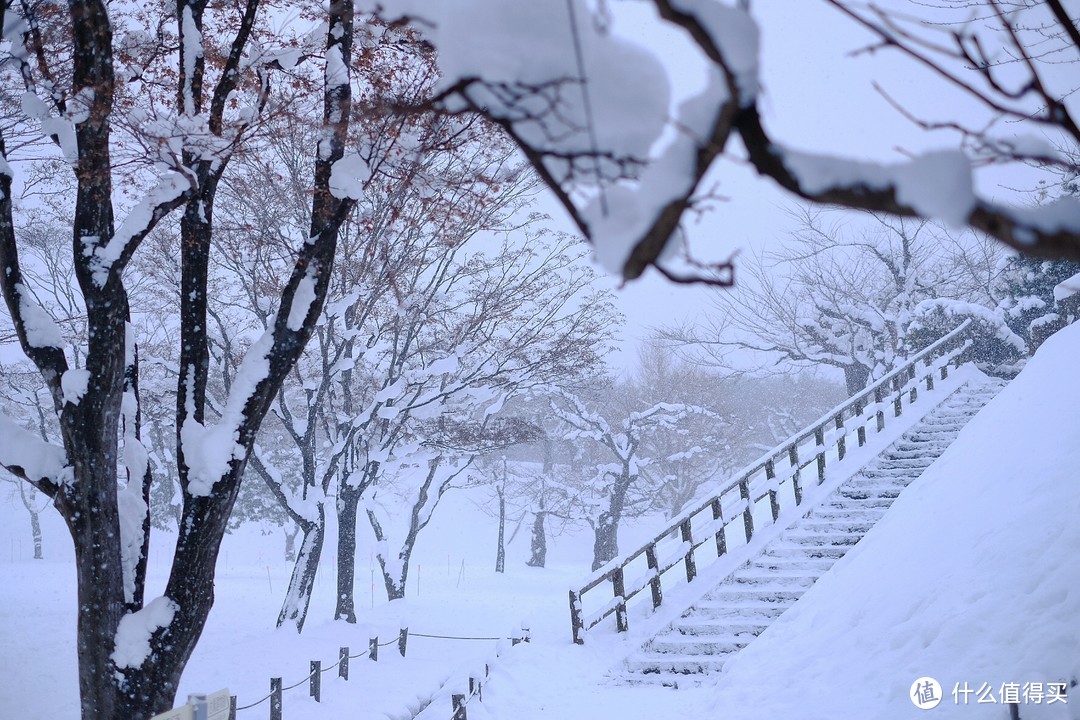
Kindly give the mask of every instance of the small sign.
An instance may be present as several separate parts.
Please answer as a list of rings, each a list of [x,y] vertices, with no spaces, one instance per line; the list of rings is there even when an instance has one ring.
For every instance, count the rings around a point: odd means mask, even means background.
[[[207,720],[229,720],[230,706],[231,704],[229,690],[226,688],[207,695]]]
[[[185,705],[155,716],[150,720],[193,720],[193,708],[189,705]]]

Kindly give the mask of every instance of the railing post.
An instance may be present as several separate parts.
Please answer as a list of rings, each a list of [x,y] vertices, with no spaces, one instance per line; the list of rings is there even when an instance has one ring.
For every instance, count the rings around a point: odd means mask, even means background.
[[[453,711],[452,720],[467,720],[465,697],[463,694],[452,694],[452,707]]]
[[[769,489],[768,491],[771,513],[774,525],[778,520],[780,511],[780,507],[778,499],[778,492],[774,489]]]
[[[315,699],[316,702],[321,702],[321,661],[315,660],[310,662],[310,666],[311,672],[309,684],[309,696]]]
[[[754,522],[752,510],[753,503],[750,497],[749,484],[749,477],[744,477],[740,482],[739,486],[741,498],[746,502],[746,507],[743,512],[744,529],[746,541],[749,542],[753,535],[754,531]]]
[[[885,428],[885,415],[881,406],[884,400],[884,395],[880,385],[875,388],[874,392],[876,411],[877,431],[880,432]]]
[[[857,429],[857,434],[858,446],[861,447],[865,445],[866,441],[866,432],[865,423],[860,422]],[[855,407],[855,412],[857,417],[862,421],[862,416],[866,408],[860,400]]]
[[[918,382],[913,382],[909,395],[909,404],[912,404],[916,402],[918,397]],[[916,363],[912,362],[909,366],[908,379],[909,382],[916,380],[917,374]]]
[[[844,429],[843,410],[835,415],[835,423],[837,435],[837,442],[838,460],[842,461],[846,454],[846,436]]]
[[[788,449],[789,463],[792,469],[792,484],[796,506],[801,505],[803,495],[801,484],[801,476],[800,461],[798,453],[798,448],[796,443],[792,443]]]
[[[626,607],[624,579],[624,568],[620,566],[613,571],[611,580],[613,588],[613,596],[617,599],[615,609],[617,632],[626,632],[628,629],[628,623]]]
[[[378,653],[379,647],[378,636],[369,639],[369,659],[373,661],[378,661]]]
[[[584,644],[583,635],[583,627],[581,603],[580,595],[575,591],[571,589],[569,592],[569,602],[571,618],[573,642],[578,645]]]
[[[715,535],[717,552],[717,558],[726,554],[726,533],[723,521],[721,500],[720,497],[715,497],[711,503],[713,516],[714,520],[720,521],[720,525]]]
[[[819,426],[815,431],[815,440],[818,450],[816,459],[817,463],[818,485],[822,484],[825,479],[826,460],[824,447],[825,443],[824,438],[824,426]]]
[[[931,366],[931,362],[928,357],[924,362],[927,373],[925,378],[926,386],[926,390],[929,392],[934,390],[934,374]]]
[[[948,361],[941,366],[940,372],[941,380],[946,380],[948,376]]]
[[[680,525],[680,533],[682,541],[689,544],[684,560],[686,576],[688,583],[693,581],[697,574],[696,565],[694,557],[693,538],[690,518],[688,516]]]
[[[649,569],[655,573],[650,581],[653,609],[658,608],[662,603],[662,588],[657,557],[654,543],[646,547],[645,553]]]
[[[899,373],[894,376],[892,383],[894,392],[896,393],[896,397],[894,399],[894,416],[897,417],[901,416],[902,412],[902,394],[901,389],[902,385]]]
[[[340,677],[347,681],[349,674],[349,647],[341,647],[339,650],[338,675]]]
[[[398,647],[401,657],[405,657],[406,653],[409,629],[406,625],[400,628],[398,643]]]
[[[271,691],[269,707],[270,709],[269,714],[270,720],[282,720],[282,679],[278,677],[270,679],[270,683]]]
[[[470,697],[475,695],[482,703],[482,681],[470,675],[469,680],[469,693]]]

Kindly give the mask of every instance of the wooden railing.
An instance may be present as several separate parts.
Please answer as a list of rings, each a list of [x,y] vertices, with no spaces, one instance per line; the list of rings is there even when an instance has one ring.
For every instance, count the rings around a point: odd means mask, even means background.
[[[688,582],[692,582],[699,572],[695,553],[705,544],[715,544],[716,559],[729,552],[729,534],[741,524],[740,545],[749,543],[757,527],[777,522],[783,510],[803,504],[804,471],[811,467],[811,482],[824,483],[827,467],[844,460],[848,453],[848,439],[853,432],[859,448],[867,443],[868,425],[880,432],[885,429],[887,416],[899,417],[906,406],[917,400],[920,384],[933,391],[936,376],[946,380],[950,367],[970,343],[967,331],[971,321],[967,321],[913,357],[905,364],[822,416],[818,421],[783,442],[738,474],[710,499],[676,516],[664,530],[634,552],[618,557],[596,570],[579,589],[568,592],[574,643],[584,644],[583,633],[614,614],[617,631],[624,632],[628,629],[627,603],[648,587],[654,609],[663,604],[663,576],[681,564]],[[610,583],[612,598],[586,616],[581,602],[586,593]],[[628,573],[636,568],[641,574],[627,582]]]

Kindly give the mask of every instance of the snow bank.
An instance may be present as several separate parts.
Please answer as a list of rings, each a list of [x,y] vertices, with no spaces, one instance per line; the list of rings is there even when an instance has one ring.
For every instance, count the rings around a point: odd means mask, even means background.
[[[921,713],[909,698],[914,680],[927,675],[941,683],[943,698],[932,717],[1009,717],[1000,703],[1003,685],[1037,683],[1069,683],[1080,675],[1080,592],[1079,523],[1080,489],[1074,468],[1080,463],[1080,386],[1074,379],[1075,358],[1080,349],[1080,327],[1071,326],[1049,339],[1017,378],[970,423],[939,461],[904,493],[881,523],[789,612],[735,658],[707,703],[706,716],[716,708],[736,709],[739,718],[908,718]],[[1080,702],[1023,702],[1018,709],[1024,720],[1080,717]],[[998,706],[975,708],[985,683],[984,701],[994,697]]]

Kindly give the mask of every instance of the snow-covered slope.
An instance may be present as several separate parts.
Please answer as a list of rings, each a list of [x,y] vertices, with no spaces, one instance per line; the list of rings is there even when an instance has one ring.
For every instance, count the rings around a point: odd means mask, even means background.
[[[802,720],[850,718],[966,717],[1009,718],[1001,693],[1018,692],[1020,718],[1080,718],[1080,689],[1070,687],[1070,702],[1050,702],[1050,684],[1080,680],[1080,385],[1075,371],[1080,350],[1080,326],[1071,326],[1046,342],[1020,375],[975,417],[941,458],[899,498],[888,515],[796,605],[731,662],[701,710],[709,718],[722,708],[741,720],[790,717]],[[941,683],[943,699],[932,711],[921,710],[909,699],[914,681],[927,675]]]

